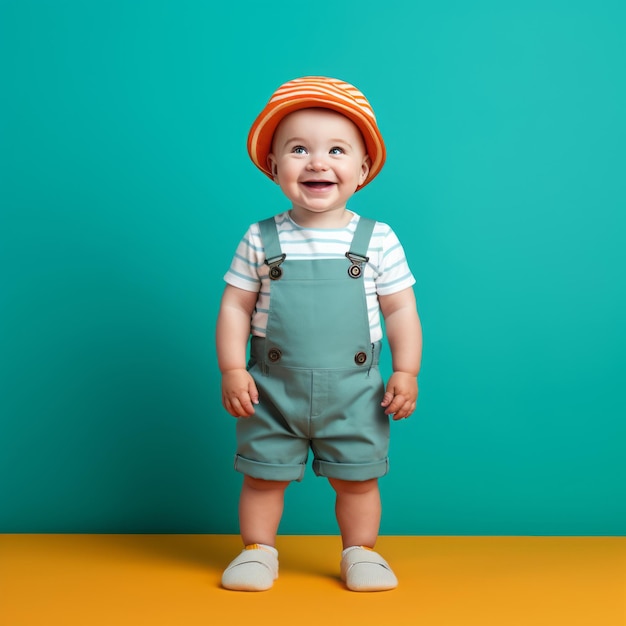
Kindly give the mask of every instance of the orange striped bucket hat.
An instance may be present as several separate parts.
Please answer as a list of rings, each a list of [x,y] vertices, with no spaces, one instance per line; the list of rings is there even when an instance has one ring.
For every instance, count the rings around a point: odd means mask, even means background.
[[[373,109],[363,94],[351,84],[338,79],[321,76],[307,76],[289,81],[278,88],[254,122],[249,132],[247,144],[248,152],[254,164],[269,177],[273,179],[267,160],[270,153],[274,133],[281,120],[289,114],[301,109],[318,107],[331,109],[346,116],[359,128],[365,141],[367,152],[371,160],[370,169],[367,179],[357,190],[369,183],[382,169],[386,156],[385,145],[377,124]]]

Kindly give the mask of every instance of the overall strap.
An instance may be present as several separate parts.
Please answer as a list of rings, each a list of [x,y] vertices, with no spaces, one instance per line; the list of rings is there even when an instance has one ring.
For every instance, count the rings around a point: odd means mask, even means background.
[[[279,240],[275,219],[272,217],[263,220],[259,222],[260,233],[264,248],[266,260],[271,260],[282,255],[282,251]]]
[[[351,245],[350,250],[345,255],[351,263],[348,269],[348,274],[351,278],[358,279],[362,276],[363,270],[363,264],[369,261],[367,254],[372,233],[376,222],[367,218],[360,217]]]
[[[349,254],[368,260],[367,253],[369,244],[376,222],[368,218],[360,217],[356,229],[350,248]]]
[[[279,266],[285,260],[286,256],[282,251],[279,240],[275,219],[272,217],[259,222],[260,233],[265,253],[265,264],[269,266],[269,276],[271,280],[278,280],[282,275],[282,270]]]

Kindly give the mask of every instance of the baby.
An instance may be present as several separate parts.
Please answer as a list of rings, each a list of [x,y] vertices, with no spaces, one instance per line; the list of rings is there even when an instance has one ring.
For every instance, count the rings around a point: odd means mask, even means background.
[[[381,507],[378,478],[388,473],[389,422],[411,416],[416,405],[423,338],[412,286],[415,282],[398,238],[388,225],[357,215],[346,207],[352,195],[373,180],[385,162],[385,146],[372,109],[364,95],[352,85],[329,77],[309,76],[286,82],[273,95],[249,131],[248,152],[255,165],[281,187],[292,208],[250,226],[237,249],[228,272],[218,318],[216,337],[224,408],[237,419],[237,450],[234,469],[244,474],[239,509],[240,532],[245,548],[223,572],[222,585],[229,590],[267,591],[278,576],[278,555],[275,540],[283,510],[285,488],[294,480],[302,480],[310,449],[316,475],[327,477],[336,494],[335,510],[343,544],[340,567],[341,578],[352,591],[381,591],[397,587],[397,579],[388,563],[374,549],[380,527]],[[385,386],[378,368],[383,333],[381,313],[392,357],[393,372]]]

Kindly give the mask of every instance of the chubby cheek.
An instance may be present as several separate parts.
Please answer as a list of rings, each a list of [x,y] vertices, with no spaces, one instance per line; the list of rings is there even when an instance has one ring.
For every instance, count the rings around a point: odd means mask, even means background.
[[[276,164],[274,178],[279,184],[284,185],[282,184],[288,185],[297,184],[300,174],[301,168],[288,161]]]

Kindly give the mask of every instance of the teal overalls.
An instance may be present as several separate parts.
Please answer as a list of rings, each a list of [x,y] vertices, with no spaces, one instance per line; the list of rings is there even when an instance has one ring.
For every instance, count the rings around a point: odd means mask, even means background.
[[[384,386],[378,367],[381,342],[371,343],[363,276],[369,243],[375,222],[360,217],[349,251],[344,259],[291,260],[282,253],[274,218],[259,222],[270,278],[270,306],[266,337],[252,337],[248,370],[257,384],[260,400],[254,415],[237,421],[237,451],[235,469],[256,478],[281,481],[302,479],[310,448],[314,453],[313,469],[317,475],[346,480],[361,481],[383,476],[388,470],[389,419],[380,405],[384,394]]]

